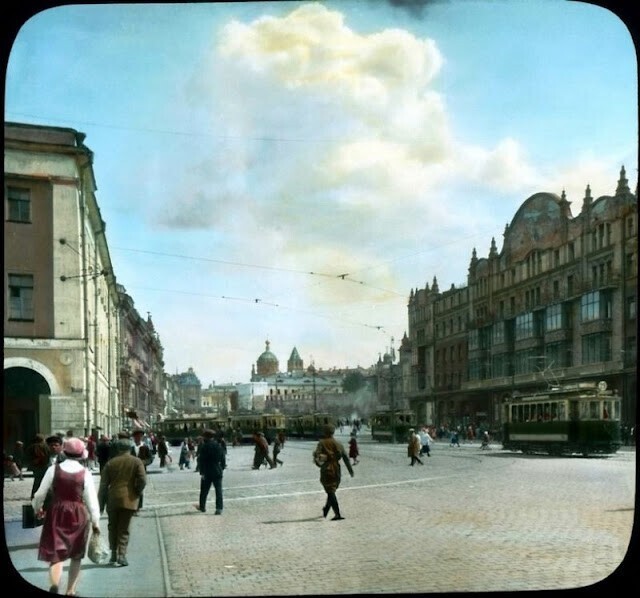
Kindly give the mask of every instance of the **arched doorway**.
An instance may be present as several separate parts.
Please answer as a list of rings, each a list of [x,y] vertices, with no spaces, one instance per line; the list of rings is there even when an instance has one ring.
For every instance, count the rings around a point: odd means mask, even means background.
[[[30,444],[35,434],[39,432],[48,433],[48,430],[39,430],[38,426],[41,419],[40,407],[41,403],[40,397],[44,395],[48,397],[51,393],[50,386],[41,374],[31,369],[24,367],[11,367],[4,370],[4,408],[3,427],[4,449],[11,451],[16,441],[20,440],[24,442],[26,446]]]

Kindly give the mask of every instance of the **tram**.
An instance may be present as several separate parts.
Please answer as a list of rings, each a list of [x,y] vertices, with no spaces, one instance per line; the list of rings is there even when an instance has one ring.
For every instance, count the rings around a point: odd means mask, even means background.
[[[190,438],[194,439],[201,435],[205,429],[222,430],[226,429],[226,418],[219,416],[189,416],[173,418],[167,418],[153,426],[155,434],[162,434],[171,446],[179,446],[185,438]]]
[[[503,405],[503,449],[526,453],[547,453],[554,455],[580,453],[586,456],[592,454],[614,454],[621,445],[620,397],[609,390],[605,381],[599,382],[584,382],[558,387],[552,387],[544,393],[509,398]]]
[[[229,442],[253,443],[253,432],[263,432],[270,443],[279,433],[288,434],[287,419],[283,414],[258,414],[250,412],[244,413],[238,412],[227,417],[210,415],[186,416],[175,418],[167,418],[154,426],[154,431],[159,434],[163,434],[168,442],[173,446],[178,446],[187,437],[194,439],[201,435],[205,429],[220,430],[224,431]]]
[[[416,417],[414,412],[409,410],[397,410],[395,411],[387,411],[374,413],[370,420],[372,439],[381,442],[403,442],[408,439],[410,429],[415,427]]]
[[[314,413],[288,417],[288,432],[289,436],[301,439],[318,439],[322,437],[324,426],[329,425],[336,426],[336,418],[330,414],[326,413]]]

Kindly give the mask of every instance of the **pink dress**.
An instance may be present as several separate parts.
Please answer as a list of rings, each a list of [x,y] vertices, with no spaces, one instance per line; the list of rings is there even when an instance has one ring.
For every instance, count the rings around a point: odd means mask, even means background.
[[[84,479],[84,470],[74,473],[68,473],[61,469],[58,463],[55,470],[52,487],[53,496],[45,516],[39,545],[38,560],[54,563],[70,559],[80,559],[85,556],[90,527],[90,518],[88,510],[83,501]]]

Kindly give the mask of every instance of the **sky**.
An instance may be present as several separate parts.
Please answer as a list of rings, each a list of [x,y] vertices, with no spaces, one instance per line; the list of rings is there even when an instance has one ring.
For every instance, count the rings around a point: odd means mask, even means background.
[[[32,15],[17,32],[6,63],[5,121],[70,127],[86,134],[85,144],[94,152],[94,174],[114,272],[144,318],[149,312],[164,349],[165,370],[171,375],[192,367],[203,385],[247,382],[267,339],[283,370],[294,346],[305,363],[323,369],[371,366],[408,333],[407,305],[410,292],[436,280],[441,291],[465,285],[472,252],[486,258],[493,237],[500,252],[505,228],[527,197],[539,192],[566,193],[574,216],[579,213],[587,184],[594,198],[613,194],[623,164],[633,190],[637,184],[638,142],[637,60],[632,35],[617,14],[599,6],[562,0],[438,0],[426,2],[342,0],[322,2],[279,2],[59,5]]]

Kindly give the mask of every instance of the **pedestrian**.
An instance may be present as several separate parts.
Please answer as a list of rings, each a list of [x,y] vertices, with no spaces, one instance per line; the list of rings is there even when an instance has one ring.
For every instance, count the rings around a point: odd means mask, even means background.
[[[157,448],[157,452],[160,461],[158,465],[162,468],[166,467],[166,462],[168,454],[168,448],[166,440],[163,434],[158,435]]]
[[[20,479],[22,479],[22,470],[25,465],[25,458],[24,445],[22,441],[16,441],[14,446],[13,459],[17,467],[20,472]]]
[[[131,441],[127,439],[118,439],[115,444],[116,456],[109,460],[102,472],[98,494],[100,509],[101,514],[107,507],[109,544],[111,552],[110,563],[114,566],[127,566],[128,562],[126,557],[130,534],[130,526],[131,520],[137,510],[146,482],[146,473],[144,465],[141,459],[131,454]]]
[[[45,517],[38,549],[38,559],[49,563],[50,592],[56,594],[59,588],[65,560],[70,559],[66,595],[76,596],[76,587],[80,576],[81,562],[85,555],[91,526],[94,534],[100,533],[99,522],[100,513],[98,499],[91,472],[80,463],[86,458],[86,450],[81,438],[68,437],[64,440],[63,449],[66,459],[50,466],[32,500],[32,505],[38,517]],[[50,489],[52,493],[51,503],[47,511],[42,510],[45,500]]]
[[[272,469],[276,468],[276,465],[269,455],[269,446],[263,432],[254,431],[253,438],[255,444],[254,455],[254,459],[252,469],[258,470],[265,460]]]
[[[278,433],[274,438],[273,451],[273,455],[272,459],[276,466],[279,464],[282,466],[283,462],[278,456],[282,450],[284,441],[284,437],[282,433]]]
[[[3,451],[3,456],[4,474],[9,475],[12,482],[17,476],[21,482],[23,479],[22,472],[17,466],[14,456],[6,453],[6,451]]]
[[[421,450],[420,455],[426,454],[429,458],[431,455],[431,443],[434,441],[430,434],[427,426],[423,426],[420,432]]]
[[[417,461],[421,465],[425,465],[420,458],[420,454],[422,446],[421,444],[420,437],[416,434],[414,429],[411,427],[409,437],[407,451],[408,449],[408,455],[411,459],[410,466],[414,466]]]
[[[100,472],[101,474],[103,470],[110,457],[110,441],[107,435],[103,434],[100,438],[96,446],[96,458],[98,462]]]
[[[179,466],[182,471],[185,467],[188,469],[190,468],[191,452],[189,448],[189,438],[185,438],[180,446],[179,455]]]
[[[57,434],[55,434],[46,438],[46,443],[49,449],[50,462],[49,463],[50,465],[61,462],[66,459],[63,449],[63,437]],[[67,436],[64,438],[71,438],[71,436]]]
[[[215,437],[215,432],[207,428],[203,433],[203,440],[198,455],[198,469],[201,475],[199,503],[195,508],[202,512],[206,512],[206,503],[209,491],[213,484],[215,492],[215,515],[221,515],[223,508],[223,495],[222,484],[223,472],[226,466],[225,450]]]
[[[351,433],[349,443],[349,458],[353,460],[353,465],[358,464],[359,451],[357,441],[357,435],[355,431]]]
[[[326,517],[330,509],[333,509],[334,515],[333,520],[340,520],[344,519],[340,512],[339,504],[337,500],[336,493],[341,481],[341,471],[340,460],[344,462],[351,476],[355,475],[350,460],[341,443],[334,438],[334,434],[335,428],[331,425],[326,425],[323,429],[323,438],[320,439],[313,454],[314,461],[320,468],[320,481],[327,495],[326,502],[322,510],[323,516]]]
[[[143,440],[144,434],[144,430],[138,428],[133,430],[133,443],[131,446],[131,453],[142,461],[146,472],[146,468],[150,465],[153,459],[153,456],[148,446]],[[139,497],[139,501],[137,511],[141,510],[143,506],[143,493],[141,492]],[[117,452],[117,445],[116,450]]]
[[[489,432],[485,430],[482,436],[481,447],[481,449],[485,450],[490,448],[489,443],[490,443],[490,439]]]
[[[88,467],[91,469],[95,469],[96,465],[96,451],[97,445],[96,438],[91,434],[87,439],[86,445],[88,457],[87,458]]]
[[[450,441],[450,446],[454,446],[455,445],[460,448],[458,433],[455,429],[451,432]]]
[[[26,448],[26,462],[27,466],[33,473],[33,481],[30,498],[32,499],[38,489],[45,474],[49,466],[50,451],[45,441],[45,436],[39,433],[35,435],[32,443]]]

